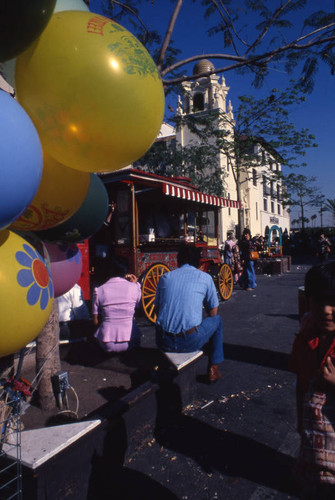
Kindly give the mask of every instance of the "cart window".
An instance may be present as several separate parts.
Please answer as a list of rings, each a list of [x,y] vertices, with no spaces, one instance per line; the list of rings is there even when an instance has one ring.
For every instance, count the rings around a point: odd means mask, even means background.
[[[201,228],[204,241],[208,243],[208,245],[215,245],[215,247],[218,243],[217,240],[216,227],[215,212],[213,211],[203,211],[202,214],[201,219],[202,225],[201,223]]]
[[[185,214],[183,213],[181,213],[179,219],[179,237],[183,239],[185,236]]]
[[[190,242],[191,241],[195,241],[195,214],[192,212],[188,212],[186,218],[186,236],[188,236]]]
[[[116,237],[115,239],[117,244],[129,244],[130,240],[130,230],[131,230],[129,213],[131,213],[130,195],[131,193],[127,190],[119,190],[117,193],[117,216],[115,222]]]

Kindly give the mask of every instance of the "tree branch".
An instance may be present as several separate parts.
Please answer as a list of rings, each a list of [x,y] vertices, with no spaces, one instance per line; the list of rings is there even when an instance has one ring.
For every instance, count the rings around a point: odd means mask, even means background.
[[[145,31],[146,35],[148,34],[148,30],[146,26],[143,22],[138,14],[129,6],[120,1],[116,0],[109,0],[110,5],[111,3],[111,7],[113,10],[113,4],[117,4],[118,5],[123,9],[129,11],[137,20],[141,25]]]
[[[240,37],[236,30],[232,20],[230,14],[228,10],[224,4],[222,4],[222,7],[226,14],[229,20],[231,26],[235,35],[240,42],[244,45],[248,47],[251,45],[249,44]],[[212,1],[215,2],[215,0]]]
[[[291,2],[293,0],[288,0],[285,4],[277,9],[274,13],[272,18],[268,20],[265,27],[258,37],[251,45],[247,50],[244,55],[245,56],[254,48],[259,44],[259,43],[265,36],[268,31],[273,23]]]
[[[205,58],[212,58],[238,61],[237,63],[198,74],[197,77],[198,78],[229,71],[238,68],[254,64],[262,64],[262,61],[266,60],[264,65],[274,57],[283,52],[290,50],[305,50],[318,45],[335,41],[335,34],[327,37],[310,42],[299,46],[298,41],[311,35],[311,33],[288,44],[268,52],[249,58],[234,56],[223,54],[205,54],[201,56],[196,56],[186,59],[167,68],[161,73],[164,76],[171,71],[188,63],[193,60],[197,60]],[[187,76],[162,81],[166,85],[173,85],[185,81],[194,80],[194,75],[187,77]],[[335,23],[333,23],[327,27],[335,26]]]
[[[162,77],[180,67],[190,63],[198,60],[211,58],[228,60],[237,61],[245,63],[246,59],[244,57],[225,54],[211,53],[209,54],[205,54],[192,56],[176,63],[161,71],[161,75]],[[212,74],[216,73],[216,71],[206,71],[208,72],[201,73],[200,76],[208,76]],[[193,76],[188,79],[194,79]],[[183,82],[183,79],[179,80]]]
[[[216,0],[211,0],[214,5],[216,8],[219,14],[222,18],[224,23],[225,23],[225,28],[228,29],[231,38],[231,42],[234,48],[236,54],[239,55],[236,45],[233,38],[231,34],[231,28],[230,30],[231,27],[237,39],[242,43],[246,45],[240,38],[237,33],[233,24],[230,16],[228,11],[224,5],[222,5],[222,7],[225,12],[228,19],[228,23],[224,14],[221,9]]]
[[[160,50],[157,63],[158,70],[160,71],[163,65],[167,49],[170,43],[171,38],[174,27],[184,0],[178,0],[171,17],[167,31]]]

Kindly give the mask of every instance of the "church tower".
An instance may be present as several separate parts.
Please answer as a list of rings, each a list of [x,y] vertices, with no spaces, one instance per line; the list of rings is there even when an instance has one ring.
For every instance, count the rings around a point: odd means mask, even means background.
[[[198,75],[207,71],[213,71],[215,68],[211,61],[206,59],[202,59],[194,66],[193,73],[194,80],[183,83],[184,92],[183,101],[179,96],[177,108],[177,116],[183,117],[190,115],[201,117],[215,110],[221,118],[218,118],[217,125],[219,129],[224,129],[228,132],[228,136],[233,133],[234,119],[232,106],[229,100],[227,104],[227,97],[229,89],[223,76],[221,78],[215,74],[208,76],[196,77]],[[224,192],[223,196],[229,199],[237,200],[236,187],[232,170],[225,154],[218,151],[218,156],[219,168]],[[228,231],[234,230],[238,220],[237,208],[223,208],[220,215],[219,226],[221,241],[225,241]],[[180,120],[180,124],[177,128],[176,133],[176,142],[183,147],[193,145],[199,145],[200,141],[198,137],[189,130],[185,121]]]

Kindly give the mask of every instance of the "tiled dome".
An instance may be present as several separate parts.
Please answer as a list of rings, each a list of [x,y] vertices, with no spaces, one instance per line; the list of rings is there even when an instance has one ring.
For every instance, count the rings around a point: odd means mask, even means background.
[[[203,60],[198,61],[196,65],[194,66],[193,71],[193,75],[201,74],[202,73],[208,71],[213,71],[215,68],[212,62],[206,59],[201,59]]]

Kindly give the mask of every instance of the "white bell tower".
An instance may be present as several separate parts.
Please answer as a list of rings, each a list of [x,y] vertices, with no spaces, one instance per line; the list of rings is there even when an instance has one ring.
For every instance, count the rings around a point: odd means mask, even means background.
[[[207,71],[212,71],[215,69],[213,63],[206,59],[202,59],[194,66],[193,73],[194,80],[183,83],[184,92],[183,101],[179,96],[176,115],[182,117],[187,115],[202,116],[212,111],[217,111],[221,118],[218,121],[218,127],[223,128],[228,131],[233,139],[233,131],[234,123],[233,110],[230,100],[227,104],[227,97],[229,88],[226,84],[225,79],[222,75],[220,82],[220,77],[214,74],[197,78],[198,75]],[[231,168],[224,153],[222,151],[218,153],[222,180],[224,191],[224,197],[237,200],[236,186]],[[219,223],[220,233],[220,243],[226,239],[227,232],[235,229],[238,219],[237,209],[231,208],[222,209]],[[176,131],[176,140],[183,148],[199,142],[199,138],[192,134],[182,119]]]

